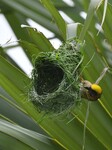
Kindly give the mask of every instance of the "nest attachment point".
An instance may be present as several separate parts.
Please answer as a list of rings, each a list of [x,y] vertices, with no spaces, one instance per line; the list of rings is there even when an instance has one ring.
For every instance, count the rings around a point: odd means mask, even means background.
[[[71,40],[69,41],[68,41],[64,44],[57,50],[55,50],[52,52],[42,52],[37,56],[32,74],[32,86],[29,93],[30,97],[31,100],[36,107],[39,111],[43,111],[49,113],[60,113],[71,108],[77,104],[80,100],[81,95],[80,92],[80,82],[79,80],[80,68],[83,58],[80,48],[81,47],[78,40]]]

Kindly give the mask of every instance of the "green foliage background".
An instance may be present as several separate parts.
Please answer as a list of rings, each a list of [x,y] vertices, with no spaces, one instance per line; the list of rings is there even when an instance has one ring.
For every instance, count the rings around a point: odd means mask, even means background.
[[[53,50],[53,47],[43,34],[28,27],[22,29],[21,24],[28,25],[27,18],[30,18],[51,31],[55,34],[54,36],[63,42],[72,37],[78,37],[80,40],[85,41],[84,56],[84,62],[82,68],[84,68],[83,74],[84,78],[94,83],[104,68],[108,67],[109,69],[105,76],[100,82],[103,92],[101,99],[96,102],[90,104],[90,110],[87,125],[85,143],[85,150],[112,150],[112,97],[111,93],[112,77],[112,40],[111,36],[112,28],[111,24],[112,16],[112,8],[111,1],[94,0],[90,1],[86,0],[72,0],[76,4],[73,7],[68,5],[61,0],[41,0],[41,2],[38,0],[0,0],[0,10],[6,18],[18,39],[21,39],[15,47],[21,46],[29,60],[30,60],[33,65],[33,57],[37,56],[39,52]],[[0,148],[4,150],[21,150],[19,149],[28,150],[38,149],[45,150],[59,150],[61,149],[78,150],[82,149],[83,141],[83,130],[87,107],[87,101],[83,100],[81,106],[67,115],[57,116],[59,117],[54,116],[51,118],[43,117],[43,114],[37,112],[32,103],[28,101],[28,94],[27,94],[30,83],[30,79],[16,63],[7,53],[8,49],[13,47],[9,46],[5,45],[0,47],[0,115]],[[57,10],[61,10],[66,13],[69,17],[73,19],[75,23],[71,25],[65,22],[58,12]],[[98,33],[96,26],[95,28],[96,23],[102,24],[101,23],[104,17],[104,21],[102,27],[103,31]],[[85,21],[80,15],[81,11],[87,12],[87,17]]]

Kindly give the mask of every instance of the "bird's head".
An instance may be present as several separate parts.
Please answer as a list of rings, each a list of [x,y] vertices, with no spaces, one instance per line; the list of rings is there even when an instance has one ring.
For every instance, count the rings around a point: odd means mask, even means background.
[[[99,99],[100,98],[102,93],[102,89],[99,85],[94,83],[93,85],[91,82],[90,82],[86,80],[83,80],[82,82],[82,86],[81,90],[82,94],[82,97],[87,99],[91,101],[95,101]]]

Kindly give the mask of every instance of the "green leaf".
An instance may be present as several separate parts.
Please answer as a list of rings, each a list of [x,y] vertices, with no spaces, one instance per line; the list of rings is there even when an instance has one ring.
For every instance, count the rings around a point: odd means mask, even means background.
[[[8,149],[15,150],[21,150],[19,149],[23,150],[21,149],[28,150],[34,150],[34,149],[20,141],[15,138],[13,138],[13,137],[1,132],[0,133],[0,148],[3,150],[10,150]],[[12,144],[13,143],[15,144]]]
[[[7,78],[7,81],[12,83],[15,87],[17,89],[22,93],[25,93],[26,91],[25,87],[23,86],[25,86],[25,82],[28,83],[29,83],[30,79],[23,73],[15,67],[9,63],[1,56],[0,57],[0,74],[3,78]],[[13,88],[12,90],[9,86],[8,88],[7,82],[6,85],[1,78],[0,81],[6,88],[11,89],[9,90],[13,92]],[[17,94],[16,92],[15,95]],[[2,69],[3,68],[5,69]]]
[[[112,62],[111,58],[112,54],[112,50],[111,46],[112,40],[111,36],[112,28],[111,24],[112,14],[111,16],[112,12],[112,4],[111,6],[108,2],[107,8],[105,20],[102,27],[104,32],[105,40],[102,41],[102,44],[104,48],[103,47],[102,52],[107,61],[110,66],[111,68],[112,66]],[[103,3],[97,12],[98,17],[100,21],[101,22],[103,10]]]
[[[0,117],[2,114],[2,118],[4,115],[4,119],[6,118],[9,122],[9,120],[23,127],[31,130],[36,131],[39,133],[46,135],[46,133],[31,119],[25,111],[18,106],[17,105],[16,101],[12,102],[12,100],[7,98],[10,98],[9,94],[8,96],[6,92],[2,90],[2,92],[0,89],[0,93],[4,92],[3,93],[3,94],[0,95],[0,115],[1,113]],[[15,104],[16,102],[16,106]]]
[[[51,133],[51,135],[61,142],[64,146],[66,150],[67,149],[74,150],[74,147],[78,150],[82,148],[83,132],[83,126],[82,122],[71,114],[66,115],[58,117],[52,118],[52,121],[50,118],[48,119],[45,118],[41,123],[41,124],[47,131]],[[104,147],[102,142],[101,144],[100,142],[87,128],[86,137],[86,142],[85,149],[88,150],[93,149],[98,150],[100,149],[105,150],[105,145]],[[71,120],[73,121],[70,121]]]
[[[30,37],[33,41],[33,42],[37,47],[40,51],[53,51],[54,49],[50,42],[49,41],[44,35],[44,34],[36,30],[36,29],[29,26],[22,25],[22,27],[24,27],[28,30]]]
[[[25,50],[25,54],[26,52],[29,57],[31,62],[34,63],[33,61],[37,56],[39,53],[40,51],[41,53],[40,49],[38,49],[36,45],[32,43],[26,41],[20,40],[19,43],[24,49]]]
[[[15,100],[16,100],[17,104],[18,102],[20,107],[21,106],[24,110],[29,110],[30,112],[30,108],[33,108],[29,105],[31,104],[26,103],[26,106],[25,103],[28,98],[27,93],[28,95],[28,90],[30,83],[30,79],[28,77],[15,67],[9,63],[3,58],[0,55],[0,84],[5,91],[8,92],[11,97]],[[2,69],[3,68],[5,69]]]
[[[66,24],[64,20],[56,9],[53,5],[51,1],[49,0],[45,1],[47,0],[41,0],[42,4],[47,8],[52,15],[59,29],[64,40],[66,40]]]
[[[83,41],[86,33],[88,29],[92,19],[95,12],[95,11],[99,5],[102,1],[103,0],[91,0],[88,10],[87,16],[83,27],[80,34],[79,38],[82,42]]]
[[[89,118],[87,123],[87,127],[92,134],[96,137],[98,137],[98,139],[104,146],[105,147],[108,149],[112,146],[111,141],[111,135],[112,137],[111,129],[112,123],[112,119],[101,105],[98,101],[97,103],[91,103],[90,108],[89,114]],[[78,114],[78,118],[82,121],[84,122],[86,114],[87,107],[86,102],[83,102],[83,106],[82,104],[81,110],[79,110]],[[87,138],[86,136],[86,141],[87,139]],[[87,136],[87,132],[86,135]]]
[[[55,150],[62,150],[63,148],[55,143],[55,141],[54,141],[50,138],[46,136],[40,134],[33,131],[28,130],[23,128],[16,125],[14,125],[6,121],[2,120],[0,120],[0,130],[1,132],[6,134],[18,140],[23,144],[20,145],[25,144],[27,147],[28,145],[31,150],[31,148],[34,149],[39,149],[48,150],[46,149],[50,150],[54,149]]]
[[[23,30],[21,33],[21,24],[25,24],[28,25],[27,21],[26,21],[24,16],[20,14],[16,13],[6,13],[5,16],[9,24],[12,28],[15,35],[16,35],[17,39],[27,40],[31,40],[30,39],[28,35],[27,31]]]

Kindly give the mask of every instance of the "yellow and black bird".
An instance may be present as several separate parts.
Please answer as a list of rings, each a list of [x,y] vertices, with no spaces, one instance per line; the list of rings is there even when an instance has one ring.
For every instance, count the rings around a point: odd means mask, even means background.
[[[93,83],[95,84],[93,84],[90,82],[86,80],[82,80],[81,83],[82,83],[81,90],[81,94],[82,98],[85,98],[90,101],[94,101],[98,100],[101,96],[102,92],[102,88],[97,84]]]

